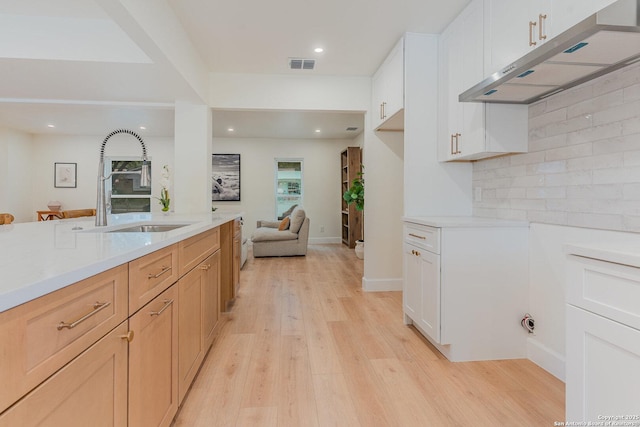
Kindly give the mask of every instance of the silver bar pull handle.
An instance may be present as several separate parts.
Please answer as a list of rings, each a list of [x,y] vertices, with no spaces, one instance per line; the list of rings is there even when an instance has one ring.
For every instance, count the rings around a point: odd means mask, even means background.
[[[162,314],[173,302],[173,299],[169,300],[164,300],[164,306],[158,311],[153,311],[149,313],[152,316],[158,316]]]
[[[168,267],[163,267],[161,271],[158,273],[154,275],[155,274],[148,274],[148,279],[154,279],[159,277],[172,269],[172,267],[170,266]]]
[[[426,240],[426,237],[424,236],[417,235],[410,233],[409,232],[409,236],[423,240]]]
[[[72,329],[89,318],[93,316],[111,304],[110,302],[103,302],[105,303],[96,302],[93,306],[93,310],[80,318],[73,322],[69,323],[62,321],[57,325],[57,330],[68,329]]]

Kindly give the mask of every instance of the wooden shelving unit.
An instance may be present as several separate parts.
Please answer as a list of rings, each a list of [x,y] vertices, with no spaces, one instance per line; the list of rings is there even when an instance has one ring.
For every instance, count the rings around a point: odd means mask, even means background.
[[[363,212],[357,211],[354,203],[348,205],[341,196],[350,188],[352,180],[358,177],[357,173],[361,171],[361,149],[358,147],[347,147],[341,154],[340,160],[341,162],[341,194],[340,192],[342,210],[341,212],[342,234],[342,242],[350,248],[354,248],[356,240],[362,239],[362,230]]]

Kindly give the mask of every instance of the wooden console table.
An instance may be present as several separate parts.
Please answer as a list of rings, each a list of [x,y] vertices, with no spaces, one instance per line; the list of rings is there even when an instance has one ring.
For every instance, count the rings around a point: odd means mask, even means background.
[[[62,211],[53,211],[48,210],[44,211],[37,211],[37,217],[38,221],[44,221],[57,219],[61,219],[63,218]]]

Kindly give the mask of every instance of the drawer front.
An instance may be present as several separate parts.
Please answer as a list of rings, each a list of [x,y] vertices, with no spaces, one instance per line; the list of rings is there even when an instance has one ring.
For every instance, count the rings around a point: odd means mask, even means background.
[[[220,238],[219,227],[217,227],[192,237],[179,243],[180,276],[182,276],[191,270],[215,251],[219,249],[220,245]]]
[[[0,427],[13,427],[106,426],[110,427],[127,426],[127,341],[119,336],[127,334],[127,321],[123,323],[55,374],[0,416]]]
[[[405,223],[404,228],[404,241],[408,243],[437,254],[440,254],[440,229],[438,228],[422,225],[411,223]]]
[[[0,411],[3,410],[67,363],[127,318],[128,314],[127,297],[128,275],[126,266],[120,266],[59,290],[0,314],[0,344],[3,348],[3,357],[0,369],[0,383],[4,385],[0,390]]]
[[[178,280],[178,248],[177,244],[159,250],[130,262],[129,263],[129,315],[134,313]]]
[[[640,273],[640,268],[631,267],[577,256],[569,256],[567,267],[567,303],[579,307],[634,328],[640,329]]]

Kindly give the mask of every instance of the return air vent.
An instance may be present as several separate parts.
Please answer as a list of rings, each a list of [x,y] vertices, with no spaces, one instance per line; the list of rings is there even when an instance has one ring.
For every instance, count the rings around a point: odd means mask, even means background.
[[[295,70],[313,70],[315,66],[315,60],[313,59],[290,58],[289,58],[289,63],[290,69]]]
[[[347,126],[346,131],[355,131],[359,128],[357,127],[348,127]]]

